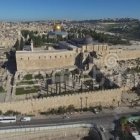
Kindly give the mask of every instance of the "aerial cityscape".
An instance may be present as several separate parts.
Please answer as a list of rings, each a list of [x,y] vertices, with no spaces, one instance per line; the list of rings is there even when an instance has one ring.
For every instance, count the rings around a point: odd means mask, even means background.
[[[27,0],[22,1],[14,0],[6,0],[0,2],[0,140],[93,140],[140,140],[140,17],[139,0],[118,1],[90,0]]]

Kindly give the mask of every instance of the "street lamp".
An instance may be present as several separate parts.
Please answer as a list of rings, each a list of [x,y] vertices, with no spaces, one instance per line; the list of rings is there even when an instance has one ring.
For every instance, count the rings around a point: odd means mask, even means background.
[[[82,97],[80,97],[81,105],[81,112],[83,107],[82,102]]]
[[[86,109],[87,107],[87,103],[88,97],[84,97],[86,98]]]

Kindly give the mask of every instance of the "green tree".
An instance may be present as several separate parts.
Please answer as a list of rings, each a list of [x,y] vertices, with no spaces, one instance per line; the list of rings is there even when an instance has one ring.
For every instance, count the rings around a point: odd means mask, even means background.
[[[30,32],[29,30],[22,30],[21,33],[24,38],[27,39],[27,37]]]
[[[20,44],[18,38],[17,40],[14,46],[13,46],[16,50],[20,50]]]
[[[23,50],[23,48],[25,44],[24,40],[22,39],[24,38],[21,38],[20,43],[20,50]]]
[[[138,128],[140,129],[140,118],[137,123]]]

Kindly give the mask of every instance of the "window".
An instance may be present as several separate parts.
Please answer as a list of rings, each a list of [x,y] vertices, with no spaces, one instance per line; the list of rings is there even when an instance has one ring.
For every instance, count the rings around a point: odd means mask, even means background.
[[[21,58],[20,58],[21,60],[23,59]]]
[[[54,57],[57,58],[57,56]]]

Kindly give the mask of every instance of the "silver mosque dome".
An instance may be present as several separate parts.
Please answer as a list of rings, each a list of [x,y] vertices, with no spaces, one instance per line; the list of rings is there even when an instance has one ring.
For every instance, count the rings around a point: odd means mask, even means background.
[[[93,39],[90,35],[86,35],[86,37],[84,39],[84,43],[87,44],[93,44]]]

